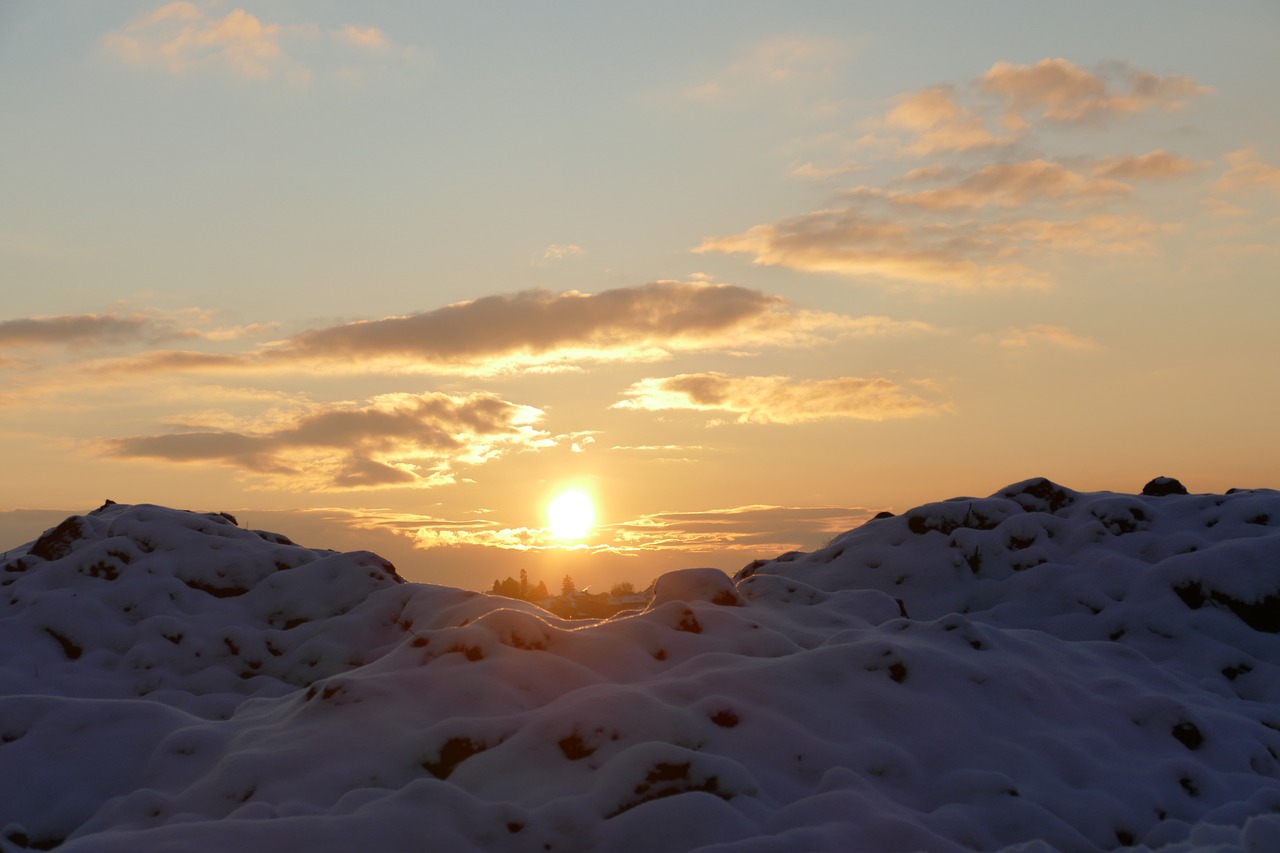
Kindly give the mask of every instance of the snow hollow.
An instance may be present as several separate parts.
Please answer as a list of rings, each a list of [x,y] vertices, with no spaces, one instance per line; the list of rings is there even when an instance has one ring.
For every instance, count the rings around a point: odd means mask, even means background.
[[[567,622],[522,601],[403,581],[380,556],[306,549],[277,534],[241,529],[229,515],[110,503],[7,552],[0,567],[0,850],[119,851],[803,851],[1279,851],[1280,839],[1280,492],[1259,489],[1197,495],[1162,477],[1137,494],[1079,493],[1040,478],[1013,485],[988,498],[956,498],[870,521],[818,550],[753,562],[732,578],[712,568],[664,574],[646,611],[597,622]]]

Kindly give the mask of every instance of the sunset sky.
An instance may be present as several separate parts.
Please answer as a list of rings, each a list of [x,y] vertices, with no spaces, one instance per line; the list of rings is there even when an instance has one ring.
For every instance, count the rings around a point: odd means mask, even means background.
[[[1193,491],[1280,486],[1280,50],[1280,7],[1273,3],[650,3],[8,2],[0,11],[0,548],[21,544],[64,515],[114,501],[235,512],[243,525],[282,531],[306,546],[377,550],[411,579],[480,589],[525,567],[533,580],[646,584],[664,569],[707,564],[729,570],[792,548],[812,549],[872,515],[1043,475],[1078,490],[1136,491],[1154,475],[1176,475]],[[547,503],[570,487],[593,496],[597,523],[583,539],[558,539],[548,527]]]

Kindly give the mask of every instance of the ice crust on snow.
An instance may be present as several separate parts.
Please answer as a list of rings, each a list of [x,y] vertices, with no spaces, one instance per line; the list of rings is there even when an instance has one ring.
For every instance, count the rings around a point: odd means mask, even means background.
[[[987,498],[957,498],[874,519],[816,551],[754,562],[735,576],[699,568],[664,574],[647,611],[600,622],[567,622],[524,602],[402,580],[382,557],[302,548],[279,534],[241,529],[230,515],[108,503],[4,554],[0,574],[0,850],[135,851],[205,850],[790,851],[1278,851],[1280,840],[1280,493],[1263,489],[1189,495],[1178,481],[1158,477],[1139,494],[1079,493],[1040,478],[1015,484]]]

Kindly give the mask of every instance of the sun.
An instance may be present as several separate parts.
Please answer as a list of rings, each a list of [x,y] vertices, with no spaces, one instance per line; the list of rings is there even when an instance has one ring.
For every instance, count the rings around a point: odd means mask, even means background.
[[[560,493],[551,501],[547,508],[547,516],[551,532],[554,537],[561,540],[576,540],[584,538],[591,530],[595,521],[595,510],[593,500],[587,492],[581,489],[570,489]]]

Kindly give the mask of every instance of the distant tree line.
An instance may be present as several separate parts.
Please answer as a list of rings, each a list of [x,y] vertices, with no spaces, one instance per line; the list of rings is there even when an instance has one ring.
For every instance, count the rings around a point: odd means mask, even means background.
[[[521,569],[518,580],[509,576],[504,581],[494,580],[491,593],[510,598],[531,601],[543,600],[552,596],[544,581],[539,581],[536,586],[530,584],[526,570]]]
[[[530,584],[526,569],[521,569],[518,579],[509,576],[504,580],[494,579],[490,593],[510,598],[534,602],[545,600],[552,597],[544,581],[540,580],[536,585]],[[634,586],[629,582],[613,584],[609,592],[610,596],[623,596],[635,594]],[[560,596],[567,597],[574,595],[577,590],[571,575],[566,575],[561,583]]]

